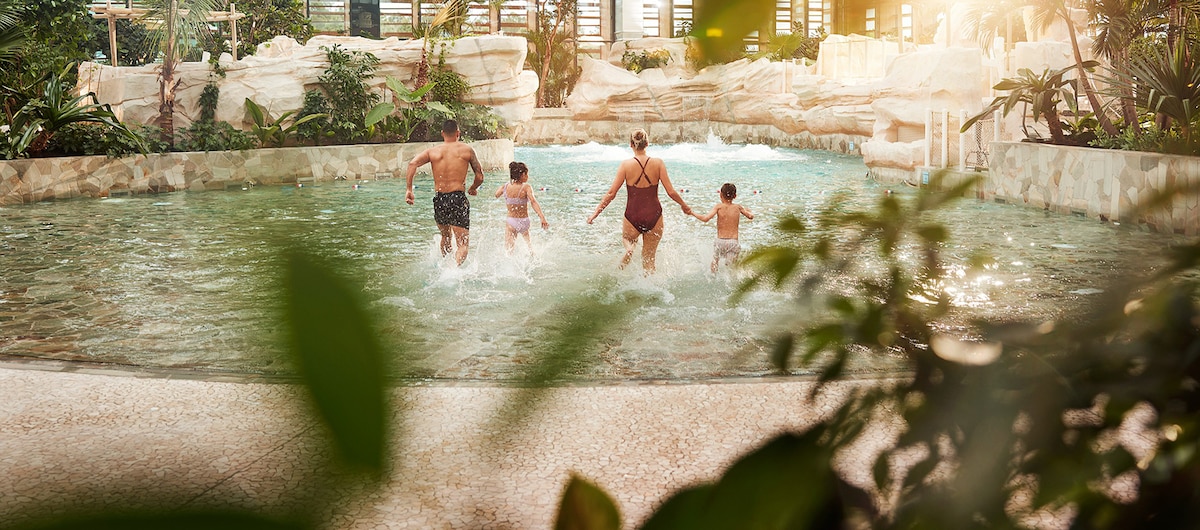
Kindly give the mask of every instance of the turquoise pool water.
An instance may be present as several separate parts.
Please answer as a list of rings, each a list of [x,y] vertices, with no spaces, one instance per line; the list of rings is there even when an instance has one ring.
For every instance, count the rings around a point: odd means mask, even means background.
[[[418,180],[417,205],[406,206],[401,180],[322,183],[315,186],[266,186],[243,191],[184,193],[53,202],[0,208],[0,355],[247,373],[287,373],[275,349],[279,327],[269,310],[277,270],[272,235],[288,234],[313,250],[350,263],[370,305],[380,316],[385,339],[407,342],[412,376],[425,379],[514,379],[531,361],[531,347],[567,300],[579,297],[636,304],[630,320],[605,336],[590,361],[574,367],[571,377],[593,380],[756,376],[772,372],[766,357],[772,332],[794,304],[786,294],[758,291],[736,306],[728,301],[737,279],[707,272],[716,228],[686,217],[663,195],[666,232],[659,254],[659,274],[643,279],[637,266],[618,272],[623,193],[592,226],[584,222],[613,178],[618,161],[631,155],[626,147],[592,145],[517,148],[516,159],[526,162],[552,228],[534,231],[534,253],[505,254],[503,246],[504,205],[491,195],[508,175],[490,172],[479,196],[472,198],[472,252],[459,270],[438,255],[427,178]],[[1173,237],[1116,228],[1098,221],[964,199],[942,214],[955,233],[945,257],[963,264],[972,248],[984,247],[1000,264],[989,276],[953,278],[946,286],[964,316],[1051,319],[1095,296],[1127,258],[1135,257],[1144,271]],[[739,185],[740,201],[756,213],[754,221],[743,221],[741,239],[745,250],[775,240],[774,221],[788,212],[811,212],[836,192],[849,193],[852,203],[866,208],[889,188],[866,179],[862,159],[823,152],[713,143],[650,147],[650,155],[665,158],[673,181],[696,210],[705,212],[717,201],[716,189],[727,180]],[[859,358],[851,370],[863,373],[903,370],[900,358]]]

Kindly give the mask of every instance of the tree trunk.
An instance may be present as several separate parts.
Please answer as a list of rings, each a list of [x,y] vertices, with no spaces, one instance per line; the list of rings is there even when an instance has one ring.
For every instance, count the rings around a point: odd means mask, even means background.
[[[1052,144],[1061,145],[1065,143],[1065,138],[1060,121],[1055,108],[1052,106],[1045,110],[1044,114],[1046,118],[1048,128],[1051,135]]]
[[[170,147],[174,147],[175,137],[174,133],[173,116],[175,104],[175,91],[177,84],[174,80],[174,70],[178,63],[176,45],[176,27],[178,16],[178,0],[171,0],[167,11],[164,16],[165,30],[165,46],[163,62],[160,72],[160,112],[158,121],[162,131],[164,139]]]
[[[1090,83],[1088,73],[1083,65],[1083,61],[1077,38],[1075,27],[1071,19],[1069,10],[1064,5],[1060,5],[1060,12],[1066,23],[1079,77],[1079,83],[1083,90],[1102,129],[1110,136],[1117,136],[1119,132],[1104,111],[1100,101]]]

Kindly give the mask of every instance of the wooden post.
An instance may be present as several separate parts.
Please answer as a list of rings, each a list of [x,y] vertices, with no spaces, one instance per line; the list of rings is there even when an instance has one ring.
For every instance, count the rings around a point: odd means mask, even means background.
[[[110,43],[110,66],[118,66],[116,32],[116,24],[115,19],[111,14],[111,0],[107,0],[105,16],[106,14]]]
[[[110,66],[118,66],[118,57],[117,53],[118,49],[116,37],[116,19],[109,15],[107,18],[110,42]]]
[[[230,5],[231,40],[231,52],[233,60],[238,60],[238,39],[237,28],[236,7],[232,2]]]
[[[412,0],[411,4],[412,14],[412,33],[417,34],[422,26],[421,15],[421,0]]]
[[[673,25],[674,19],[674,0],[660,0],[658,10],[659,37],[670,38],[674,38],[674,29]]]
[[[489,3],[489,29],[490,33],[495,34],[501,32],[501,23],[500,6],[494,2]]]
[[[343,25],[344,23],[343,30],[347,35],[350,33],[351,25],[350,13],[351,5],[351,0],[344,0],[343,5],[344,10],[343,15]]]

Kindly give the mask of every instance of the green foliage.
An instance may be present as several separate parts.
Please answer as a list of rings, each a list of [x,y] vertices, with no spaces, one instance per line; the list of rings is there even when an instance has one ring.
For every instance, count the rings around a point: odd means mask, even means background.
[[[1120,134],[1116,136],[1110,136],[1098,130],[1098,137],[1091,145],[1104,148],[1181,155],[1195,155],[1200,154],[1195,145],[1189,146],[1179,128],[1172,126],[1165,129],[1159,127],[1151,121],[1148,126],[1139,128],[1131,127],[1122,128]]]
[[[960,130],[964,132],[981,119],[986,118],[999,108],[1006,117],[1018,104],[1022,104],[1022,126],[1029,138],[1035,137],[1024,124],[1024,117],[1030,109],[1035,123],[1044,117],[1050,132],[1052,142],[1059,145],[1068,143],[1065,138],[1058,110],[1059,105],[1066,101],[1075,110],[1077,80],[1064,77],[1075,70],[1076,66],[1069,66],[1055,70],[1045,69],[1039,75],[1027,68],[1020,68],[1016,77],[1003,79],[992,88],[997,90],[1008,91],[1007,95],[997,97],[978,114],[965,121]],[[1098,65],[1097,61],[1087,61],[1083,67],[1090,69]]]
[[[640,52],[625,51],[622,56],[622,64],[624,68],[635,73],[639,73],[645,69],[660,68],[668,64],[671,59],[670,53],[666,50],[644,50]]]
[[[142,148],[149,153],[162,153],[168,151],[169,147],[162,139],[162,130],[154,126],[140,126],[130,129],[137,138],[135,139],[108,125],[84,122],[69,124],[63,127],[52,137],[47,151],[67,156],[84,155],[104,155],[110,157],[119,157],[142,152]]]
[[[281,35],[291,37],[301,44],[306,43],[314,34],[313,26],[305,13],[305,3],[301,0],[232,0],[238,11],[249,15],[238,22],[239,58],[255,54],[258,45]],[[222,24],[218,27],[223,31],[227,31],[227,24]]]
[[[73,64],[69,64],[56,74],[47,73],[37,85],[41,87],[39,97],[27,101],[12,117],[7,123],[8,131],[0,140],[0,144],[4,157],[9,159],[39,154],[47,150],[50,141],[60,128],[73,123],[87,122],[101,124],[109,127],[135,144],[140,144],[140,138],[119,121],[109,105],[99,103],[94,93],[72,96],[69,84],[75,70]],[[144,151],[145,147],[141,146],[139,151]]]
[[[1115,83],[1131,89],[1133,102],[1139,108],[1157,115],[1159,123],[1179,129],[1186,152],[1200,154],[1200,135],[1195,132],[1200,126],[1200,57],[1200,45],[1189,50],[1181,40],[1175,48],[1168,48],[1165,56],[1159,57],[1138,56],[1130,60],[1128,73],[1116,72]]]
[[[432,89],[428,92],[430,100],[445,103],[462,103],[468,95],[471,87],[463,76],[442,65],[429,70],[429,80],[433,85]]]
[[[536,24],[525,35],[530,46],[526,59],[527,67],[537,73],[540,81],[536,99],[537,106],[553,108],[564,106],[566,97],[571,93],[580,74],[577,58],[578,51],[576,41],[569,29],[574,23],[577,12],[577,0],[539,0],[534,3]]]
[[[330,428],[341,456],[350,466],[378,474],[383,471],[386,452],[388,413],[383,375],[386,371],[381,347],[362,303],[330,266],[302,253],[292,251],[287,258],[287,274],[285,280],[285,320],[289,325],[290,351],[316,407]]]
[[[147,64],[154,61],[157,50],[153,49],[149,32],[144,25],[127,19],[118,19],[115,24],[119,66],[138,66]],[[107,21],[102,19],[98,19],[93,21],[92,36],[87,49],[102,53],[107,57],[110,53],[108,26]],[[108,57],[108,64],[112,64],[112,59]]]
[[[818,57],[820,43],[828,37],[828,33],[824,27],[819,27],[810,34],[805,32],[803,21],[794,21],[792,27],[792,35],[797,35],[798,42],[790,55],[785,54],[786,50],[782,45],[780,48],[779,58],[784,59],[790,58],[797,59],[804,58],[814,62]],[[785,43],[790,46],[791,42]]]
[[[366,112],[379,102],[379,95],[371,91],[366,81],[371,79],[378,67],[379,59],[371,53],[357,50],[347,50],[336,44],[332,47],[321,47],[326,53],[329,66],[319,78],[320,85],[326,96],[327,111],[321,112],[329,116],[327,130],[333,133],[334,140],[344,143],[352,143],[363,138]],[[301,117],[308,115],[302,111]]]
[[[260,147],[272,146],[281,147],[296,137],[299,128],[309,122],[326,118],[325,114],[310,114],[293,119],[290,125],[285,125],[288,119],[297,114],[298,110],[286,112],[277,119],[272,117],[269,111],[248,98],[244,100],[246,112],[252,123],[252,133],[257,139]]]
[[[613,500],[602,490],[593,484],[577,476],[573,476],[563,493],[554,530],[619,530],[621,522],[619,512]]]
[[[200,121],[211,121],[215,119],[215,114],[219,101],[220,90],[218,84],[210,82],[203,89],[198,99],[199,117]]]
[[[328,100],[321,91],[311,90],[305,92],[304,101],[302,107],[297,114],[298,118],[306,121],[297,127],[296,135],[301,139],[309,141],[316,145],[320,145],[322,140],[329,138],[333,135],[333,131],[329,130],[330,121],[329,117],[330,107]],[[319,116],[314,118],[311,116]]]
[[[759,29],[774,16],[775,4],[774,0],[712,0],[697,4],[695,13],[693,31],[694,41],[689,44],[689,62],[699,69],[707,65],[730,62],[743,56],[744,38],[751,33]]]
[[[91,38],[92,19],[88,13],[86,0],[41,0],[33,3],[10,0],[0,4],[0,54],[7,63],[0,71],[0,86],[6,87],[4,107],[10,115],[30,100],[39,97],[37,90],[28,87],[40,86],[40,81],[47,72],[60,72],[69,65],[91,59],[89,42]],[[76,75],[73,70],[66,80],[67,86],[75,86]]]
[[[256,139],[250,134],[235,128],[229,123],[222,121],[208,121],[198,120],[182,131],[180,141],[175,145],[178,151],[210,151],[243,150],[255,147]]]

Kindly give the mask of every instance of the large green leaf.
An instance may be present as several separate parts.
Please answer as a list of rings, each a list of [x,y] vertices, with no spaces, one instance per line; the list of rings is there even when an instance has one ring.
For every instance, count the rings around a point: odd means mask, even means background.
[[[573,474],[563,494],[555,524],[555,530],[616,530],[620,528],[621,519],[616,505],[609,495],[595,485]]]
[[[781,435],[735,462],[715,485],[685,490],[669,500],[642,526],[643,530],[702,529],[721,530],[796,529],[817,527],[818,522],[828,524],[830,502],[837,503],[832,485],[836,483],[830,467],[831,451],[819,441],[822,428],[818,427],[803,435],[787,434]]]
[[[353,466],[380,472],[384,461],[387,417],[382,352],[368,315],[347,283],[328,266],[301,252],[293,251],[287,257],[285,293],[285,314],[290,333],[290,350],[321,417],[329,426],[341,455]]]
[[[392,113],[396,108],[394,104],[389,102],[381,102],[368,111],[364,120],[364,125],[368,127],[374,126],[376,124]]]

